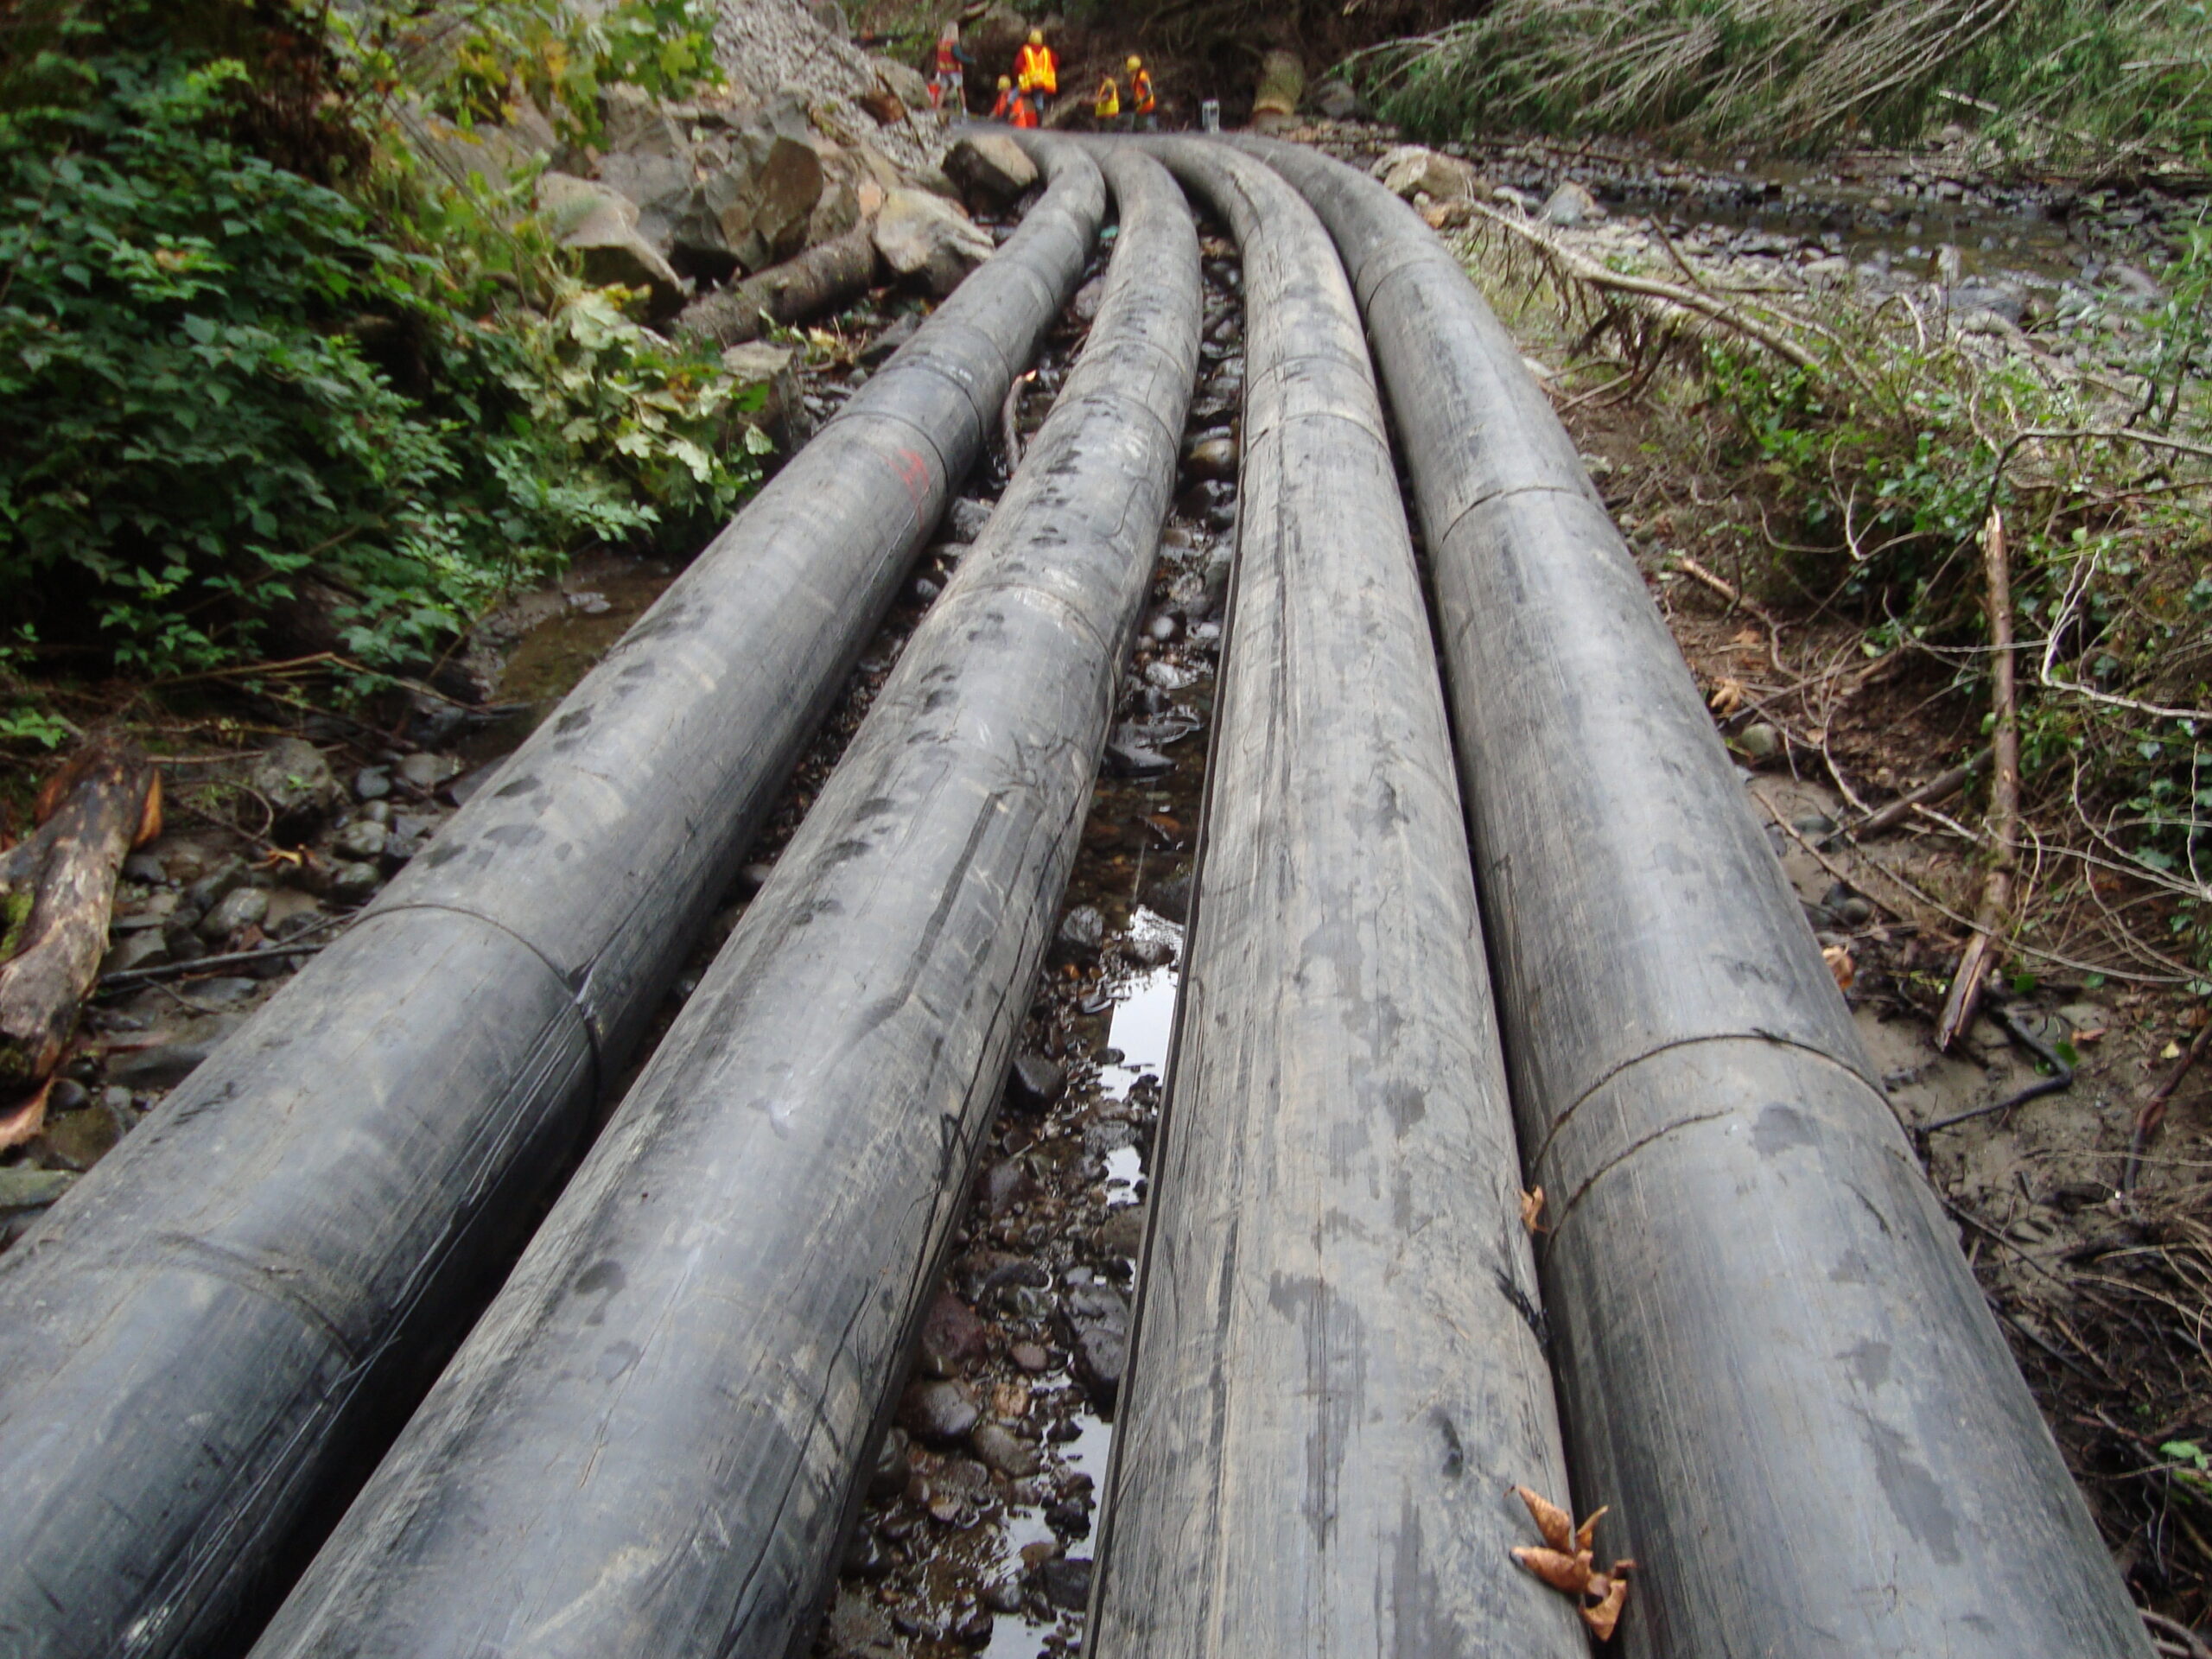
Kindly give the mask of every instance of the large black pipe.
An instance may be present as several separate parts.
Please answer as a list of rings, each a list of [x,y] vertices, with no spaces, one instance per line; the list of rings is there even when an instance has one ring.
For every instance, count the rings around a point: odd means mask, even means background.
[[[1158,153],[1228,219],[1243,248],[1247,360],[1238,543],[1199,872],[1124,1402],[1116,1427],[1087,1652],[1096,1659],[1275,1654],[1582,1656],[1587,1649],[1571,1604],[1522,1573],[1509,1554],[1529,1525],[1513,1483],[1563,1495],[1563,1460],[1537,1320],[1535,1272],[1518,1211],[1517,1165],[1443,702],[1414,557],[1354,300],[1324,230],[1296,194],[1263,167],[1215,145],[1166,140]]]
[[[503,1289],[254,1651],[259,1659],[546,1659],[782,1653],[813,1629],[870,1428],[890,1400],[910,1329],[957,1216],[1058,912],[1169,499],[1198,344],[1198,252],[1188,210],[1158,164],[1127,153],[1107,162],[1120,212],[1116,253],[1090,342],[993,518],[912,639],[812,812]]]
[[[789,767],[993,423],[1000,399],[1077,280],[1105,205],[1096,167],[1066,159],[1027,223],[738,518],[350,931],[273,999],[0,1264],[0,1650],[14,1656],[176,1655],[205,1650],[365,1431],[399,1368],[445,1336],[493,1233],[526,1226],[698,934]]]
[[[1559,422],[1458,262],[1387,189],[1309,150],[1255,146],[1307,195],[1332,230],[1363,305],[1409,464],[1433,563],[1442,643],[1529,1180],[1551,1195],[1542,1263],[1578,1498],[1612,1508],[1599,1543],[1638,1560],[1623,1651],[1688,1659],[1727,1656],[2147,1655],[2148,1639],[1857,1038],[1852,1020],[1663,621]]]

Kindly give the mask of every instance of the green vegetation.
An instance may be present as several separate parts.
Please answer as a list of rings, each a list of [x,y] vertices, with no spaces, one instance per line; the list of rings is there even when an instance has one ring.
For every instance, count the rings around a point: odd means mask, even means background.
[[[1512,129],[1570,136],[1640,135],[1686,145],[1752,142],[1763,148],[1816,149],[1853,137],[1902,138],[1977,106],[2006,144],[2106,161],[2148,149],[2178,153],[2201,165],[2212,156],[2212,20],[2203,0],[1926,0],[1867,7],[1853,0],[1497,0],[1477,16],[1366,54],[1360,60],[1389,117],[1432,138]]]
[[[482,121],[535,90],[571,133],[591,130],[599,85],[618,76],[680,91],[711,62],[693,0],[629,0],[585,29],[544,0],[476,8],[441,41],[407,33],[404,8],[327,30],[323,9],[284,0],[175,8],[122,0],[19,20],[0,77],[0,685],[35,659],[169,676],[251,660],[275,608],[307,577],[342,595],[343,655],[362,672],[422,663],[511,584],[550,569],[588,543],[690,549],[759,479],[760,440],[713,353],[671,345],[630,320],[624,291],[587,288],[526,213],[529,179],[504,192],[454,188],[410,150],[396,113],[406,105]],[[0,741],[54,743],[67,728],[22,692],[0,698]]]
[[[2200,224],[2160,275],[2165,300],[2125,321],[2086,317],[2039,350],[1904,300],[1872,308],[1843,299],[1722,285],[1691,294],[1709,313],[1606,285],[1610,271],[1571,264],[1500,224],[1484,271],[1560,305],[1603,394],[1644,395],[1651,449],[1649,499],[1681,503],[1686,478],[1708,480],[1700,503],[1649,514],[1669,539],[1805,625],[1849,623],[1866,661],[1897,652],[1948,677],[1953,692],[1988,708],[1990,636],[1980,540],[1993,509],[2000,516],[2009,558],[2024,809],[2038,872],[2032,901],[2046,918],[2068,915],[2113,963],[2171,982],[2212,980],[2212,401],[2204,378],[2212,305],[2212,227]],[[1646,278],[1683,280],[1656,260]],[[1834,688],[1815,674],[1811,709]]]

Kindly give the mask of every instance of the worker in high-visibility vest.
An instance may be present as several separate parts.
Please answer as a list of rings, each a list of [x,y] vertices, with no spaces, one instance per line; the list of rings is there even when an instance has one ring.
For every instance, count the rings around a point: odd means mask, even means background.
[[[1129,124],[1131,128],[1154,131],[1157,128],[1156,100],[1151,77],[1139,56],[1132,55],[1127,60],[1127,71],[1129,78],[1130,105]]]
[[[1057,96],[1057,61],[1040,29],[1033,29],[1026,44],[1020,48],[1016,60],[1015,78],[1020,89],[1027,93]]]
[[[998,76],[996,86],[997,96],[990,112],[990,118],[994,120],[1009,120],[1019,95],[1015,91],[1010,76]]]
[[[1011,124],[1018,129],[1030,130],[1038,128],[1039,124],[1037,100],[1033,92],[1017,90],[1014,94],[1011,112]]]
[[[944,24],[935,49],[934,71],[928,87],[932,106],[942,109],[948,99],[955,111],[965,115],[963,67],[976,61],[961,43],[957,21]]]
[[[1094,116],[1096,124],[1102,130],[1116,123],[1121,111],[1120,89],[1114,77],[1109,73],[1102,79],[1094,98]]]

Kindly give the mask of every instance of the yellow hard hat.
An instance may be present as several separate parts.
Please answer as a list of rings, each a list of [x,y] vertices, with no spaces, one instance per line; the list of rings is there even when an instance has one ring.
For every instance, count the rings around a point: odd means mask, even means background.
[[[1002,75],[997,78],[997,88],[1001,91],[1010,89],[1012,83],[1010,77]]]
[[[1139,71],[1142,67],[1141,59],[1135,55],[1130,55],[1127,60],[1127,68],[1128,72],[1134,73]]]
[[[1044,36],[1041,29],[1033,29],[1028,36],[1028,43],[1033,46],[1042,45],[1044,41]]]

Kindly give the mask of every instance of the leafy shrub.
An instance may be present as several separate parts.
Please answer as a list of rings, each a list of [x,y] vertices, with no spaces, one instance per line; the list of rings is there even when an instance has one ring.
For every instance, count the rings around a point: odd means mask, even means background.
[[[10,617],[45,621],[49,634],[96,639],[122,667],[155,673],[204,669],[250,653],[268,612],[308,570],[353,598],[347,649],[371,664],[419,658],[512,582],[556,562],[580,543],[685,537],[728,509],[759,477],[759,435],[732,444],[735,392],[711,355],[670,346],[622,315],[620,290],[591,291],[480,204],[423,194],[400,158],[358,181],[378,211],[253,152],[238,137],[251,83],[240,61],[137,48],[86,24],[75,42],[105,50],[42,54],[36,99],[0,112],[0,595]]]

